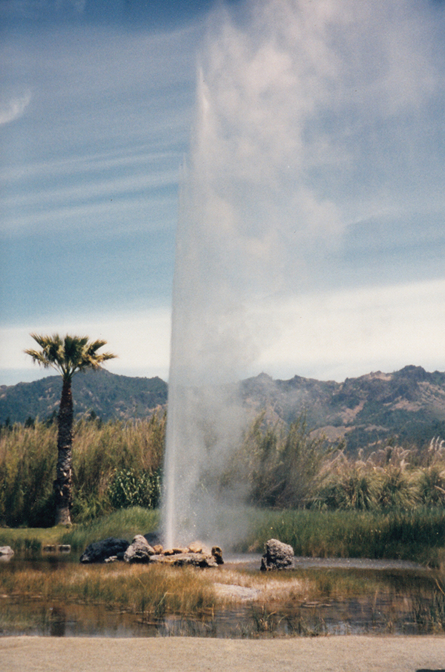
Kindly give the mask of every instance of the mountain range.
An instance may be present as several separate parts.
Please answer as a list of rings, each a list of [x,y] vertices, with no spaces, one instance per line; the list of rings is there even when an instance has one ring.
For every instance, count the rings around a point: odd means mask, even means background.
[[[86,415],[92,412],[103,420],[141,418],[151,415],[157,408],[166,406],[168,385],[158,377],[150,378],[131,377],[113,374],[102,368],[98,371],[86,371],[73,376],[72,387],[75,417]],[[0,386],[0,423],[5,423],[8,418],[10,422],[25,422],[29,417],[45,419],[58,410],[62,386],[61,376],[54,375],[29,383],[19,383],[13,386]]]
[[[348,378],[342,383],[323,381],[296,376],[288,380],[275,380],[264,373],[240,382],[240,391],[243,403],[252,415],[266,409],[269,419],[288,423],[305,414],[309,427],[315,432],[324,434],[330,442],[345,441],[350,452],[389,441],[410,444],[423,445],[435,437],[445,437],[445,373],[437,372],[430,373],[418,366],[407,366],[399,371],[391,373],[374,372],[355,378]],[[78,374],[73,379],[74,412],[78,417],[92,412],[103,420],[140,418],[149,416],[156,410],[167,408],[168,384],[159,378],[142,378],[117,375],[102,370]],[[61,390],[61,377],[50,376],[30,383],[20,383],[13,386],[0,386],[0,423],[25,422],[29,417],[44,419],[57,411]]]
[[[289,380],[274,380],[265,374],[243,381],[241,385],[244,402],[256,410],[267,409],[286,422],[290,422],[303,413],[307,417],[308,426],[325,435],[328,440],[334,442],[344,440],[350,452],[390,441],[405,444],[423,445],[435,437],[445,438],[445,373],[437,372],[430,373],[418,366],[407,366],[399,371],[391,373],[375,372],[355,378],[348,378],[342,383],[331,381],[321,381],[296,376]]]

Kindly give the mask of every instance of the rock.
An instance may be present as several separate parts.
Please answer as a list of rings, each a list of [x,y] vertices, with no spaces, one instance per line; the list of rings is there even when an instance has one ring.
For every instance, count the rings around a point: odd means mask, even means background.
[[[174,548],[166,549],[163,551],[163,555],[168,556],[182,554],[186,554],[189,550],[188,548],[178,547],[172,547]]]
[[[13,550],[10,546],[2,546],[4,547],[0,547],[0,556],[12,556],[14,555],[14,551]]]
[[[127,540],[110,537],[100,541],[91,543],[85,550],[80,559],[80,563],[101,563],[106,561],[106,559],[116,555],[118,560],[123,560],[124,555],[130,543]]]
[[[149,563],[151,556],[155,555],[155,552],[153,548],[147,541],[145,537],[141,535],[136,535],[132,541],[131,545],[126,550],[124,556],[124,561],[131,563]]]
[[[201,553],[203,549],[203,546],[201,542],[197,541],[195,541],[190,544],[188,548],[189,552],[196,553]]]
[[[271,539],[267,541],[265,549],[266,551],[262,557],[261,566],[261,571],[267,571],[277,569],[277,570],[289,568],[292,568],[294,555],[293,548],[289,545],[283,543],[275,539]]]
[[[161,545],[163,542],[162,536],[160,532],[154,531],[155,532],[150,532],[144,535],[143,535],[146,540],[150,546],[154,547],[157,545]]]
[[[43,546],[42,551],[42,552],[47,553],[55,553],[56,551],[56,545],[54,544],[47,544]]]
[[[59,545],[57,550],[61,553],[70,553],[71,551],[71,545],[67,544],[63,544]]]
[[[152,556],[151,560],[163,564],[167,564],[173,566],[183,566],[188,565],[203,568],[218,567],[217,563],[215,559],[212,555],[205,555],[201,553],[183,552],[185,553],[180,553],[167,555],[163,554],[163,555]]]
[[[163,547],[161,544],[157,544],[153,546],[153,551],[154,549],[155,554],[162,554],[163,552]]]
[[[211,550],[211,554],[215,559],[216,563],[219,565],[224,564],[224,561],[222,555],[222,549],[218,546],[213,546]]]

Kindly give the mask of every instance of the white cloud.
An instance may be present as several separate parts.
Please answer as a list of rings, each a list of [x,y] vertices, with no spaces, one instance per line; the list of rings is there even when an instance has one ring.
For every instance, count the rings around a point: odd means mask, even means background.
[[[433,281],[310,294],[265,304],[257,308],[255,319],[259,322],[275,325],[275,331],[270,333],[270,342],[253,368],[256,373],[263,370],[277,377],[288,378],[298,374],[315,378],[340,380],[378,370],[390,372],[409,364],[420,365],[429,370],[445,370],[445,351],[443,345],[443,336],[445,332],[445,279]]]
[[[31,92],[27,92],[19,97],[10,98],[10,99],[4,102],[0,102],[0,125],[9,123],[21,117],[31,100]]]
[[[32,327],[33,332],[45,334],[58,333],[62,335],[66,334],[87,335],[92,339],[103,339],[107,341],[106,349],[118,355],[118,359],[109,363],[106,368],[112,372],[124,375],[135,375],[152,377],[157,375],[166,380],[168,376],[170,340],[170,310],[166,308],[159,308],[140,313],[119,313],[97,317],[92,316],[91,319],[77,318],[59,322],[55,321],[48,321]],[[29,372],[37,368],[23,351],[34,347],[35,343],[30,336],[31,328],[20,326],[0,328],[0,377],[3,371],[6,376],[11,371]],[[41,369],[41,376],[50,375],[52,371]]]

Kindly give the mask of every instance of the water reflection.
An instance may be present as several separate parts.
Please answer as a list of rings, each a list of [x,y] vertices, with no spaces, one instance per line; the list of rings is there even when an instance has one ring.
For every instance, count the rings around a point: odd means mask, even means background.
[[[66,603],[37,597],[1,596],[0,621],[0,635],[84,636],[136,637],[159,636],[192,636],[230,638],[334,635],[355,634],[424,634],[445,632],[445,606],[444,577],[432,571],[390,564],[383,569],[378,569],[364,561],[350,563],[345,567],[339,562],[324,564],[302,561],[298,568],[286,573],[286,578],[270,574],[270,581],[279,578],[280,585],[293,578],[311,586],[308,594],[281,593],[279,601],[271,593],[267,600],[219,608],[213,611],[190,615],[164,614],[159,619],[148,613],[133,614],[100,606]],[[46,559],[32,562],[32,568],[40,567],[42,571],[63,572],[70,563],[57,555]],[[247,562],[234,560],[229,566],[250,574],[254,557]],[[23,560],[2,565],[0,571],[14,572],[23,565]]]

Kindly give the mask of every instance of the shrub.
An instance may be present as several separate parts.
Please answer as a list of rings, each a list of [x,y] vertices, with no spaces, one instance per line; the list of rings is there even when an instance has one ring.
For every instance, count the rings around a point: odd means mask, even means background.
[[[161,492],[161,481],[160,472],[144,471],[140,472],[133,469],[124,469],[116,472],[109,488],[108,495],[113,509],[128,508],[137,506],[150,509],[156,508],[159,504]]]

